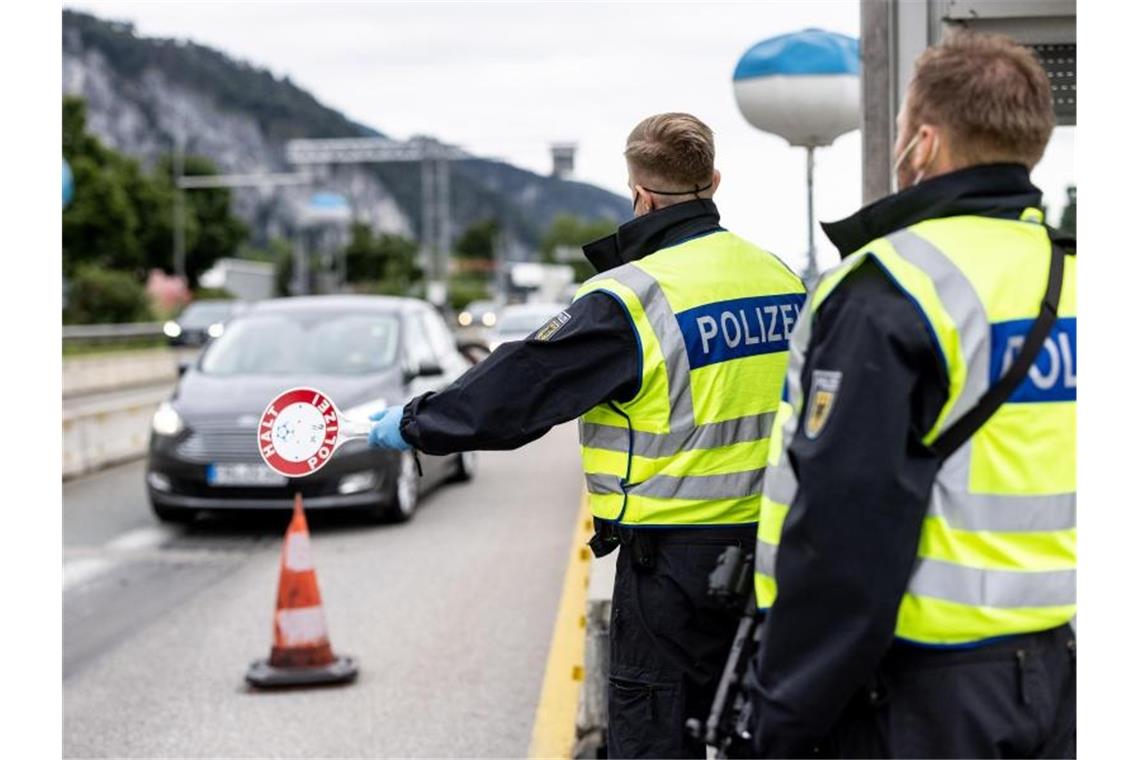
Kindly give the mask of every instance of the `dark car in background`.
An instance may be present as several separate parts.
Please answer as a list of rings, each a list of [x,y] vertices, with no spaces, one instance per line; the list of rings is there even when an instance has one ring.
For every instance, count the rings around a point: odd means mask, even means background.
[[[502,306],[499,302],[492,300],[477,300],[469,303],[456,315],[456,321],[459,327],[466,328],[489,328],[494,326],[497,320],[497,312]]]
[[[475,458],[472,453],[443,457],[419,455],[424,475],[419,478],[413,453],[372,450],[363,439],[344,443],[326,466],[308,477],[292,479],[276,475],[261,459],[256,438],[257,423],[267,404],[281,391],[297,386],[312,386],[328,394],[345,417],[361,419],[389,405],[405,403],[411,397],[447,385],[470,367],[441,316],[426,302],[414,299],[372,296],[318,296],[263,301],[248,307],[184,372],[171,399],[155,411],[145,484],[155,514],[161,521],[188,521],[200,510],[291,508],[293,494],[300,491],[307,509],[350,508],[375,519],[410,520],[422,491],[448,480],[468,480],[474,475]]]
[[[194,301],[183,310],[176,319],[167,321],[163,326],[163,331],[172,346],[203,346],[210,340],[221,336],[230,320],[242,312],[246,307],[245,302],[234,300],[219,300]]]

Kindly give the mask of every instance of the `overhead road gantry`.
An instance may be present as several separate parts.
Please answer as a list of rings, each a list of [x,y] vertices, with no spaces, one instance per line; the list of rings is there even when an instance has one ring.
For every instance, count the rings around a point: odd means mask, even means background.
[[[428,300],[441,305],[446,299],[447,266],[451,239],[450,162],[477,158],[457,147],[446,144],[429,137],[418,136],[405,142],[380,137],[368,138],[296,139],[286,143],[286,159],[291,165],[315,167],[342,164],[418,162],[421,168],[421,258],[428,278]]]

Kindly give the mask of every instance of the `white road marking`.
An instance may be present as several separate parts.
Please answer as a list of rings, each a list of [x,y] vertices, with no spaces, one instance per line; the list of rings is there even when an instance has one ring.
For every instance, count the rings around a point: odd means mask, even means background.
[[[140,528],[125,533],[106,543],[105,548],[117,551],[125,551],[156,547],[173,538],[177,534],[174,530],[166,526],[154,525]]]
[[[66,560],[63,569],[63,589],[66,591],[99,575],[111,568],[114,564],[111,560],[104,558],[91,557],[72,560]]]
[[[158,547],[172,539],[177,533],[169,527],[156,525],[142,527],[123,534],[107,542],[96,550],[102,554],[109,554],[113,556],[89,556],[70,559],[65,559],[63,571],[63,590],[68,590],[89,581],[111,569],[127,558],[118,555]]]

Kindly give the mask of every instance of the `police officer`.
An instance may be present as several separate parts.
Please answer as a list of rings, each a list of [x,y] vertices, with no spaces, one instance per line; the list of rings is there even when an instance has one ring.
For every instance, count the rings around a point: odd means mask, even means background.
[[[767,614],[762,649],[748,676],[756,710],[752,749],[761,756],[964,757],[1073,756],[1075,739],[1075,473],[1076,355],[1075,260],[1044,226],[1040,194],[1028,174],[1041,157],[1053,127],[1050,84],[1032,53],[1005,37],[962,32],[921,54],[898,118],[895,170],[900,191],[824,228],[844,259],[815,286],[795,334],[781,415],[782,443],[773,443],[761,512],[756,568],[757,603]],[[1049,328],[1040,351],[1029,355],[1035,329]]]
[[[371,444],[438,455],[473,449],[511,449],[535,440],[556,424],[578,417],[587,491],[597,531],[590,545],[599,557],[620,548],[612,603],[608,749],[611,757],[705,757],[704,746],[685,735],[685,719],[706,714],[735,629],[735,617],[706,603],[706,580],[724,547],[754,542],[764,466],[787,359],[788,338],[804,299],[804,285],[776,257],[722,228],[712,197],[719,184],[711,129],[690,114],[666,113],[646,118],[630,132],[625,150],[635,217],[613,235],[586,245],[583,252],[600,273],[583,285],[571,305],[524,341],[505,344],[443,392],[426,394],[376,415]]]

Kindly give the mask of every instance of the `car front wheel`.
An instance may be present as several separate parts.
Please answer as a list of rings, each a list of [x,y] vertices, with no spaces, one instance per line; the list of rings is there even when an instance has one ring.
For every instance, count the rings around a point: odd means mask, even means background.
[[[451,482],[467,482],[473,479],[477,470],[477,460],[475,452],[460,452],[456,457],[454,473],[450,478]]]
[[[418,505],[418,501],[420,493],[420,482],[418,470],[413,452],[409,451],[401,452],[397,473],[389,493],[387,516],[397,522],[406,522],[412,518]]]

